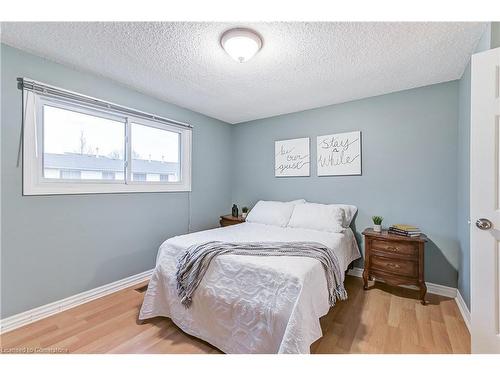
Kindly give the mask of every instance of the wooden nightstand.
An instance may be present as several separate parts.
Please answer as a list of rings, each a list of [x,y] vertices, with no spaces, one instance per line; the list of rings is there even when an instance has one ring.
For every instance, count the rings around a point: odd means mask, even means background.
[[[374,232],[372,228],[367,228],[363,233],[365,240],[365,262],[363,275],[364,283],[364,289],[368,289],[368,280],[374,277],[378,280],[383,281],[391,285],[414,285],[420,288],[420,296],[421,303],[425,305],[425,297],[427,290],[424,277],[424,248],[427,237],[423,234],[417,237],[408,237],[389,234],[385,230],[380,233]]]
[[[223,227],[238,224],[245,222],[245,219],[240,216],[236,217],[234,217],[231,215],[222,215],[224,216],[220,216],[220,226]]]

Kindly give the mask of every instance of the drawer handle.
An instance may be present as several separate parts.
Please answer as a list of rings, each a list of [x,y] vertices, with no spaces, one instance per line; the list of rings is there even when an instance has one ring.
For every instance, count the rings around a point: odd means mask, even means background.
[[[392,263],[387,263],[386,265],[389,267],[398,269],[399,267],[400,269],[400,265]]]
[[[399,249],[396,247],[392,246],[388,246],[387,249],[390,251],[397,252]]]

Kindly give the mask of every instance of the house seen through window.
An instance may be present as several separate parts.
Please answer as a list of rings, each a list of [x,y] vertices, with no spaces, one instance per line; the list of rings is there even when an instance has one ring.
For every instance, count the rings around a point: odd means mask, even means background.
[[[43,171],[44,177],[48,179],[75,180],[90,180],[123,181],[125,177],[125,123],[110,119],[45,105],[43,113],[44,119],[44,138]],[[180,174],[179,149],[180,139],[179,133],[133,123],[131,127],[132,136],[131,149],[131,181],[164,182],[179,182]]]

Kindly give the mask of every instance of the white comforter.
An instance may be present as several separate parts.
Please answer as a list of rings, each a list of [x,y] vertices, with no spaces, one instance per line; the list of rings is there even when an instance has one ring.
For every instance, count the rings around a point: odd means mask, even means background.
[[[242,224],[174,237],[164,242],[159,249],[156,266],[146,293],[139,318],[146,319],[158,316],[170,317],[183,331],[206,341],[227,353],[309,353],[311,344],[322,336],[319,318],[329,311],[327,284],[323,267],[318,260],[304,257],[268,257],[233,255],[221,255],[213,261],[194,295],[191,307],[187,310],[181,303],[177,294],[175,277],[177,257],[191,245],[213,240],[239,242],[274,241],[316,241],[332,248],[339,259],[340,268],[345,270],[352,261],[361,256],[352,231],[348,229],[343,233],[331,233],[313,230],[280,227],[253,223]]]

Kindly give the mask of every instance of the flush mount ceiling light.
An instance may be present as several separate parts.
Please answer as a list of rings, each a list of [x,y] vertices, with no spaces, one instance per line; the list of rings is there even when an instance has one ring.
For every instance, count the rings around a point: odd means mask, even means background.
[[[233,59],[241,63],[248,61],[262,48],[262,41],[259,35],[255,32],[249,29],[243,28],[235,28],[227,31],[223,34],[220,41],[223,48]]]

